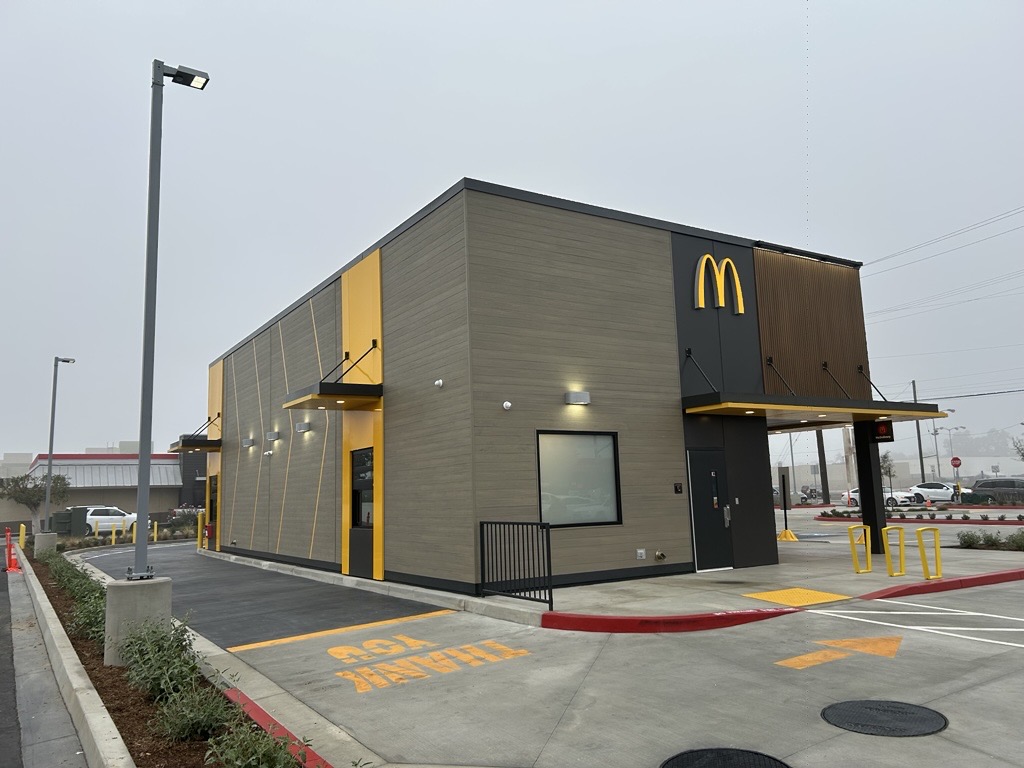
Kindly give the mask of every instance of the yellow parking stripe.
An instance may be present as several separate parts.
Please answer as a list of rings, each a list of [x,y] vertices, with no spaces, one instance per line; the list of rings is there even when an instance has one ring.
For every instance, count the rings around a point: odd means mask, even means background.
[[[305,640],[357,631],[369,628],[403,623],[428,618],[452,614],[457,612],[451,609],[445,609],[432,612],[351,626],[319,631],[306,634],[235,646],[226,649],[230,652],[235,653],[243,651],[276,646]]]
[[[791,588],[780,590],[746,594],[743,596],[765,601],[777,603],[788,606],[795,607],[832,602],[849,599],[850,596],[802,588]]]

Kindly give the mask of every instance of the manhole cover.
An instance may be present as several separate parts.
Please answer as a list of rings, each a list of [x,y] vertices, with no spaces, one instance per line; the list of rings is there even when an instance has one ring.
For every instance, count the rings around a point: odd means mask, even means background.
[[[927,735],[944,730],[948,725],[948,720],[941,714],[931,709],[901,702],[874,700],[857,700],[837,703],[822,710],[821,715],[824,720],[835,726],[861,734],[899,737]]]
[[[664,762],[660,768],[790,768],[787,764],[761,753],[744,750],[724,748],[711,748],[705,749],[691,750],[675,755]]]

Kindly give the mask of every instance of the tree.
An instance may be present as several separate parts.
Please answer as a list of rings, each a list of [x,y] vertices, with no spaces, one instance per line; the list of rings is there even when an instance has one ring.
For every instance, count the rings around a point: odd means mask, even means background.
[[[1015,450],[1022,461],[1024,461],[1024,440],[1013,438],[1012,442],[1014,450]]]
[[[894,472],[894,464],[890,451],[887,451],[880,456],[880,468],[883,475],[889,478],[889,491],[891,494],[892,488],[892,479]]]
[[[46,478],[33,476],[26,474],[7,478],[0,478],[0,499],[7,499],[27,507],[31,513],[33,533],[39,533],[41,529],[39,517],[39,509],[45,503],[46,489]],[[69,497],[70,483],[66,477],[55,473],[52,477],[50,497],[51,508],[58,507],[66,503]]]

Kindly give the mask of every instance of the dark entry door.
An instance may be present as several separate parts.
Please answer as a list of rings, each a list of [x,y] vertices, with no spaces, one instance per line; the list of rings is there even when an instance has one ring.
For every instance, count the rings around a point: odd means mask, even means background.
[[[352,515],[350,535],[350,552],[349,571],[350,575],[368,578],[373,578],[373,536],[375,521],[373,491],[373,447],[351,451],[352,473]]]
[[[695,560],[696,570],[703,570],[733,567],[733,557],[730,500],[725,469],[725,453],[721,450],[689,450],[688,455],[690,497],[693,525]]]

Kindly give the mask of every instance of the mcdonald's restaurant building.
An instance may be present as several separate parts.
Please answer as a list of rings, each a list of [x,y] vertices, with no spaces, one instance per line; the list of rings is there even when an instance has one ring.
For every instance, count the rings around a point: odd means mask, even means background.
[[[873,399],[857,262],[464,179],[233,347],[209,367],[209,429],[178,441],[173,450],[207,450],[207,501],[215,535],[210,545],[222,551],[363,577],[472,593],[480,582],[480,521],[549,522],[555,584],[571,584],[777,563],[778,549],[768,442],[769,433],[853,425],[864,516],[877,550],[884,520],[877,440],[892,436],[892,421],[942,417],[936,406]]]

